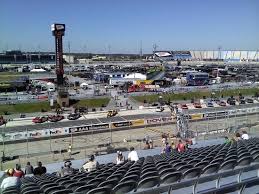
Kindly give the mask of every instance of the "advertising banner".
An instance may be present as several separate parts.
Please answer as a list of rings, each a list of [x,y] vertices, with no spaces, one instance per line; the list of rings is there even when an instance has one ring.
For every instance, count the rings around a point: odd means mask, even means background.
[[[203,114],[192,114],[191,116],[191,120],[198,120],[203,119]]]
[[[132,126],[132,122],[130,121],[126,121],[124,122],[116,122],[111,124],[111,127],[114,128],[125,127]]]
[[[172,122],[173,120],[173,118],[171,117],[162,117],[158,118],[146,119],[146,124],[155,124],[168,122]]]
[[[73,132],[71,133],[77,132],[75,133],[80,132],[82,132],[92,130],[105,129],[109,128],[109,124],[107,123],[104,123],[100,124],[87,125],[83,126],[71,127],[69,129],[69,133],[70,133]]]
[[[131,121],[133,127],[134,126],[141,126],[145,124],[144,119],[139,119]]]

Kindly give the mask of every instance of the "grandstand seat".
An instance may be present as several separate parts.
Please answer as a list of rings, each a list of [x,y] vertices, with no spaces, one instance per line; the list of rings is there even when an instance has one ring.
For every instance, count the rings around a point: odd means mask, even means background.
[[[8,187],[2,191],[2,194],[15,194],[18,193],[16,194],[20,193],[17,187]]]
[[[155,168],[159,171],[163,170],[161,169],[172,168],[172,165],[168,164],[163,164],[156,167],[158,168]]]
[[[115,179],[120,180],[121,178],[121,176],[122,178],[124,174],[120,173],[116,174],[113,174],[106,178],[108,179],[105,180]]]
[[[60,185],[65,185],[77,182],[74,180],[66,180],[64,181],[59,182]]]
[[[238,159],[237,162],[237,166],[245,166],[250,164],[252,160],[251,156],[245,156],[243,157]]]
[[[66,187],[62,186],[58,185],[60,186],[55,186],[49,187],[45,189],[44,188],[44,193],[49,194],[52,192],[57,191],[62,189],[66,189],[64,188]]]
[[[72,190],[68,189],[62,189],[60,190],[56,190],[58,191],[51,192],[51,194],[68,194],[72,193]]]
[[[138,181],[139,180],[139,176],[135,174],[136,175],[131,175],[125,176],[118,182],[122,183],[120,182],[133,181]]]
[[[37,185],[38,186],[34,186],[26,187],[22,189],[21,188],[21,193],[23,193],[27,191],[34,190],[40,190],[39,186]]]
[[[259,152],[257,155],[253,155],[253,162],[259,162]]]
[[[177,171],[181,171],[183,173],[187,170],[193,168],[193,166],[188,164],[181,166],[177,169]]]
[[[43,191],[47,188],[55,186],[59,186],[58,185],[57,183],[48,183],[43,185],[39,188]]]
[[[133,171],[128,171],[125,175],[125,176],[134,175],[139,175],[140,174],[140,170],[137,170]]]
[[[170,172],[172,173],[168,173],[162,176],[161,177],[161,184],[168,184],[180,181],[182,176],[182,173],[180,172]]]
[[[185,162],[180,162],[172,164],[173,167],[177,169],[178,168],[181,166],[185,165],[187,163]]]
[[[145,174],[146,172],[155,171],[156,171],[156,168],[154,167],[149,167],[151,168],[146,168],[142,170],[140,174]]]
[[[220,164],[225,160],[222,158],[216,158],[218,159],[213,159],[210,163],[210,164],[215,163],[219,163]]]
[[[112,189],[118,182],[118,180],[114,179],[109,179],[111,180],[107,180],[102,182],[97,186],[100,187],[106,187]]]
[[[222,163],[220,166],[219,170],[221,171],[234,169],[234,168],[236,164],[236,160],[235,159],[231,159],[229,160],[228,160]]]
[[[95,177],[81,177],[83,178],[79,178],[78,181],[79,182],[87,182],[93,179]],[[73,180],[74,180],[74,179],[73,178]]]
[[[227,156],[225,159],[224,157],[224,161],[226,161],[234,159],[235,159],[236,161],[237,157],[236,155],[231,155]]]
[[[105,179],[112,174],[109,173],[103,173],[98,175],[94,178],[101,178]]]
[[[20,186],[21,191],[23,188],[34,186],[38,186],[36,183],[32,182],[29,183],[29,182],[25,183],[22,183],[21,188]]]
[[[136,188],[137,184],[137,182],[135,181],[125,181],[127,182],[122,182],[116,185],[112,190],[113,193],[116,194],[122,194],[127,193],[132,191]]]
[[[64,185],[66,186],[64,187],[71,189],[73,191],[80,187],[81,186],[85,185],[85,182],[75,182],[73,183]]]
[[[163,176],[165,174],[169,173],[170,172],[176,172],[176,169],[174,168],[166,168],[168,169],[163,169],[157,173],[161,176]]]
[[[87,192],[87,194],[107,194],[111,192],[111,189],[106,187],[97,187],[99,188],[95,188]]]
[[[150,172],[146,172],[140,176],[140,179],[143,179],[147,177],[157,176],[158,175],[157,171],[148,171]]]
[[[201,168],[201,169],[207,166],[209,163],[208,161],[202,161],[204,162],[200,162],[193,166],[196,167]]]
[[[143,179],[139,181],[137,188],[137,190],[147,188],[149,188],[159,185],[160,181],[158,176],[154,176],[152,177],[148,177]]]
[[[201,169],[199,168],[193,168],[186,170],[183,174],[183,178],[187,179],[185,178],[191,178],[198,177],[200,175],[201,171]]]
[[[97,187],[95,186],[97,185],[83,185],[85,186],[81,186],[74,190],[74,193],[85,193]]]
[[[31,189],[33,190],[29,190],[22,193],[20,194],[42,194],[42,191],[39,189]]]
[[[105,179],[101,178],[95,178],[93,179],[88,181],[87,184],[91,184],[98,185]]]
[[[217,172],[220,165],[219,163],[212,163],[214,164],[210,164],[203,168],[202,173],[203,174],[207,174],[216,173]]]
[[[238,153],[238,158],[241,158],[245,156],[249,156],[247,157],[252,156],[247,152],[243,152],[239,154]]]
[[[199,162],[201,161],[197,159],[193,159],[191,160],[186,164],[194,165],[198,163]]]

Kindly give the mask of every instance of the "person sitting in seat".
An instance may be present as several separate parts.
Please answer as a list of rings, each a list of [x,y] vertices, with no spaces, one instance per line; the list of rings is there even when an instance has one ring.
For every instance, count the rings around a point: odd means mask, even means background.
[[[177,151],[180,152],[184,152],[186,148],[185,147],[185,146],[180,139],[179,142],[177,146]]]
[[[21,166],[18,164],[16,164],[16,168],[14,173],[13,176],[20,178],[24,177],[25,173],[21,170]]]
[[[64,167],[61,169],[60,174],[61,177],[65,177],[63,176],[74,174],[75,170],[75,169],[70,166],[72,166],[72,162],[68,160],[68,162],[67,160],[64,164]]]
[[[35,168],[33,173],[34,175],[38,175],[41,176],[41,175],[46,173],[47,172],[46,167],[42,166],[42,164],[39,160],[38,165],[39,166]]]
[[[139,160],[138,154],[137,153],[134,149],[134,147],[132,147],[131,146],[130,151],[128,155],[128,160],[131,161],[135,161],[135,162]]]
[[[116,164],[120,164],[124,162],[125,160],[125,158],[120,150],[119,152],[118,150],[116,160]]]
[[[21,179],[15,176],[13,176],[14,172],[14,169],[9,169],[5,171],[7,172],[6,173],[7,177],[3,179],[2,184],[1,182],[1,186],[0,186],[2,191],[9,187],[15,187],[19,188],[21,183],[20,180]]]
[[[91,155],[91,156],[88,162],[86,162],[83,166],[83,168],[84,170],[89,172],[98,168],[99,164],[95,159],[94,155]]]

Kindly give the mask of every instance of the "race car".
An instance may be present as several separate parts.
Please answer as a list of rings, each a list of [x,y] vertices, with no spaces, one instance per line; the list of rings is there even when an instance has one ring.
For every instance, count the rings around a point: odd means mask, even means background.
[[[193,107],[198,108],[202,108],[201,104],[197,102],[192,104],[195,106]]]
[[[0,126],[6,124],[7,122],[3,117],[1,114],[0,119]]]
[[[50,122],[56,122],[60,121],[64,119],[64,116],[62,115],[50,115],[48,118]]]
[[[43,123],[47,121],[48,121],[48,117],[43,116],[41,117],[37,117],[33,118],[32,122],[35,123]]]
[[[226,102],[222,101],[221,100],[218,104],[221,106],[226,106]]]
[[[188,106],[185,104],[181,104],[181,109],[188,109]]]
[[[164,111],[164,107],[156,107],[156,112],[163,112]]]
[[[76,120],[80,118],[81,117],[80,114],[76,113],[71,113],[73,114],[69,114],[67,117],[67,119],[72,120]]]

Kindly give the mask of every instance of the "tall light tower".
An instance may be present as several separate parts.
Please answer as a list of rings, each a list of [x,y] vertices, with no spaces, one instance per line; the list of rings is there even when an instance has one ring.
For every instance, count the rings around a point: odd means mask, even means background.
[[[65,24],[52,24],[51,27],[52,34],[55,38],[55,49],[56,61],[56,65],[57,85],[57,89],[58,93],[57,102],[61,107],[65,107],[69,106],[69,97],[67,89],[64,85],[64,79],[63,56],[63,44],[62,37],[64,36],[65,32]]]

